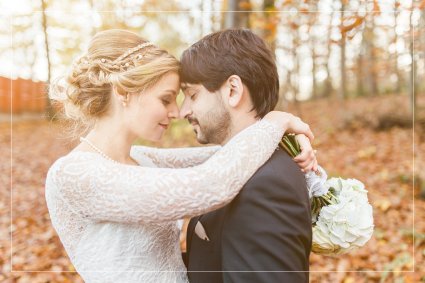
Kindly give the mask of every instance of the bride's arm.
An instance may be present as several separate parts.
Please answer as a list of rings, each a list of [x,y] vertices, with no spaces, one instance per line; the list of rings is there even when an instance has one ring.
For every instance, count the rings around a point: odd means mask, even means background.
[[[138,166],[130,166],[106,161],[102,157],[84,154],[75,154],[58,161],[49,171],[46,183],[46,195],[55,194],[67,201],[76,213],[85,218],[100,221],[135,222],[153,222],[175,220],[205,213],[218,208],[230,202],[256,170],[265,163],[274,151],[284,132],[284,123],[277,124],[264,119],[238,134],[203,164],[194,167],[181,169],[159,168],[149,168]]]
[[[179,148],[159,148],[136,145],[131,148],[131,155],[137,158],[138,156],[142,155],[146,157],[152,161],[157,167],[164,168],[185,168],[195,166],[203,163],[221,148],[220,146],[193,147]]]

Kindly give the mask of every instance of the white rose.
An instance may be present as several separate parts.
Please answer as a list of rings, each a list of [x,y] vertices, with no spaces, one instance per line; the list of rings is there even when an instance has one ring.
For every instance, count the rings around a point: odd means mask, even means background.
[[[316,225],[313,230],[317,235],[312,237],[314,242],[316,238],[316,246],[322,246],[324,250],[327,247],[335,251],[335,246],[340,247],[338,253],[346,252],[356,247],[362,246],[369,240],[373,233],[373,213],[372,208],[367,199],[367,192],[361,182],[354,182],[357,180],[351,180],[347,183],[345,179],[333,178],[333,180],[327,184],[340,193],[337,195],[338,203],[326,206],[321,209]]]
[[[325,186],[327,186],[328,189],[332,188],[338,193],[342,188],[341,178],[337,178],[333,177],[335,178],[331,178],[326,181]]]

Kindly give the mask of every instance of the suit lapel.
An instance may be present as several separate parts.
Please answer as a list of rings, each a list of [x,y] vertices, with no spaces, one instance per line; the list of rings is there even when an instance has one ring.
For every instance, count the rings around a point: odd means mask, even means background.
[[[189,221],[186,238],[187,239],[186,242],[187,253],[189,256],[193,236],[197,222],[198,222],[202,215],[201,216],[197,216],[190,219],[192,220]]]

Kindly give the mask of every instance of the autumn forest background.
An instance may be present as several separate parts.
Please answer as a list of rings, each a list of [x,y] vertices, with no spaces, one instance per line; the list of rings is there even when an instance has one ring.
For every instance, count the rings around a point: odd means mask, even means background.
[[[120,28],[134,31],[168,50],[178,58],[184,49],[208,33],[229,27],[247,27],[265,39],[275,53],[280,77],[280,100],[277,108],[298,115],[311,126],[316,137],[314,146],[318,151],[318,159],[329,175],[356,178],[365,183],[374,212],[375,230],[372,239],[362,248],[345,255],[330,257],[311,254],[311,282],[425,282],[425,170],[425,1],[400,0],[196,0],[192,1],[116,0],[95,1],[91,0],[16,0],[0,2],[0,212],[0,282],[82,282],[69,260],[51,224],[44,197],[44,183],[47,170],[58,157],[67,153],[77,143],[68,136],[67,123],[61,117],[58,107],[51,103],[46,92],[49,81],[66,71],[76,56],[84,51],[90,38],[98,31],[111,28]],[[160,147],[198,146],[188,122],[180,120],[174,122],[161,143],[148,145]]]

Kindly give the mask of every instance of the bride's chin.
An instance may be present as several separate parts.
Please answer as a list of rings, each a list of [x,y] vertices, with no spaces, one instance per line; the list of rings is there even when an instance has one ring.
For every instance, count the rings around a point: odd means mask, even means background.
[[[162,137],[163,137],[163,133],[154,133],[148,136],[146,135],[142,136],[139,136],[139,140],[140,139],[151,142],[157,142],[161,141]]]

